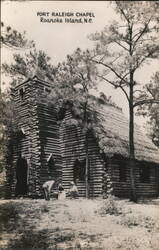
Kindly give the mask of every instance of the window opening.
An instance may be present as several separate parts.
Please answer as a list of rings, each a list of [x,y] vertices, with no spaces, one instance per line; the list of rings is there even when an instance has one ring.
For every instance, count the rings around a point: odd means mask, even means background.
[[[24,87],[19,90],[20,99],[23,100],[24,99],[25,89]]]
[[[52,154],[50,154],[47,160],[48,164],[48,168],[50,172],[51,171],[55,170],[55,161]]]
[[[85,161],[81,162],[80,160],[76,159],[74,164],[73,173],[74,181],[76,182],[77,180],[82,181],[86,180],[85,179]]]
[[[24,128],[21,128],[21,132],[24,136],[26,134]]]
[[[46,87],[44,87],[44,91],[49,94],[50,92],[51,94],[51,89]]]
[[[126,171],[127,173],[126,169],[127,171],[126,165],[122,163],[119,167],[119,179],[121,182],[125,182],[127,179],[127,174]]]
[[[140,169],[140,181],[143,183],[149,183],[150,181],[150,168],[149,167],[141,166]]]
[[[25,130],[23,129],[25,128],[21,128],[17,131],[16,136],[17,134],[17,139],[21,139],[25,138],[26,134]]]

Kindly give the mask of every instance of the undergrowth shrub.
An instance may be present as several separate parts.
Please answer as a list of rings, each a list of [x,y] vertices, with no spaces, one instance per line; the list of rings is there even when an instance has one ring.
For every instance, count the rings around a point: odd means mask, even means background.
[[[10,203],[2,204],[0,207],[0,233],[3,230],[11,230],[15,229],[17,222],[19,218],[19,207],[18,207],[14,204],[11,202]]]
[[[138,215],[129,214],[129,215],[122,216],[120,223],[122,225],[124,225],[128,227],[138,226],[146,228],[149,230],[152,230],[155,226],[155,222],[152,218],[148,216],[144,216]]]
[[[11,203],[6,203],[8,204],[1,205],[0,210],[0,219],[1,223],[4,222],[2,223],[6,223],[11,219],[15,219],[15,220],[19,218],[19,213],[18,209],[15,204]]]
[[[30,230],[26,230],[18,239],[11,239],[9,243],[8,249],[16,250],[20,249],[27,250],[40,250],[49,249],[49,241],[48,234],[47,230],[43,230],[35,232],[35,231]]]
[[[102,215],[108,214],[111,215],[117,215],[115,216],[122,214],[122,208],[118,201],[114,196],[109,196],[108,198],[104,200],[102,207],[100,209],[99,213]]]
[[[103,248],[101,249],[108,250],[118,250],[116,249],[125,250],[148,250],[152,249],[154,250],[158,250],[158,248],[151,248],[151,246],[156,246],[151,244],[150,239],[147,235],[143,234],[141,238],[136,232],[136,235],[132,234],[126,233],[125,234],[118,236],[119,235],[115,236],[105,239],[103,243],[102,244]]]
[[[49,207],[48,209],[47,205],[42,205],[40,209],[41,211],[41,213],[48,213],[49,211]]]

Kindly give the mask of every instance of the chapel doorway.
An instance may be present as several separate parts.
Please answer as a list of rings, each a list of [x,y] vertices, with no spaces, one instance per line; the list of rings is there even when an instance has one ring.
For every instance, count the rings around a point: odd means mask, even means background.
[[[19,157],[17,161],[16,170],[16,182],[17,180],[15,192],[16,196],[20,196],[20,195],[22,196],[27,194],[27,175],[28,167],[27,160],[25,158]]]

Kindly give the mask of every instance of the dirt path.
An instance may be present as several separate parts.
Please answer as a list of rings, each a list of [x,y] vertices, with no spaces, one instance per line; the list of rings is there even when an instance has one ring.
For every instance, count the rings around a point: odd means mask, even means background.
[[[133,249],[148,250],[152,249],[159,250],[159,204],[133,204],[127,201],[90,200],[80,199],[78,200],[70,200],[60,201],[56,200],[52,201],[36,200],[23,200],[1,201],[0,202],[1,223],[0,230],[1,249],[62,249],[104,249],[108,250],[117,249]]]

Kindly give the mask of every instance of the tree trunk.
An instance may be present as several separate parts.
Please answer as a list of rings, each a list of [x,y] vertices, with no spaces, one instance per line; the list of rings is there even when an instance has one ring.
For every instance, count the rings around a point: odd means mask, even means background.
[[[86,192],[86,198],[89,198],[89,177],[88,179],[89,171],[89,164],[88,149],[88,134],[86,131],[86,159],[85,174],[85,178]]]
[[[133,75],[131,71],[130,73],[130,93],[129,110],[129,161],[130,173],[131,191],[130,196],[130,200],[134,202],[137,202],[136,188],[135,185],[135,159],[134,142],[134,115],[133,98]]]

